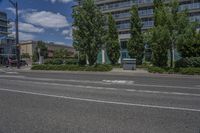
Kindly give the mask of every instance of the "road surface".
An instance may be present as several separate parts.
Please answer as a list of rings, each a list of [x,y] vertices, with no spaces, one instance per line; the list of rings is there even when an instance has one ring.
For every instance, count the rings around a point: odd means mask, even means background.
[[[123,75],[100,73],[83,73],[75,72],[71,73],[53,72],[27,72],[3,71],[0,71],[0,133],[200,133],[200,77],[184,76],[174,76],[148,75]]]

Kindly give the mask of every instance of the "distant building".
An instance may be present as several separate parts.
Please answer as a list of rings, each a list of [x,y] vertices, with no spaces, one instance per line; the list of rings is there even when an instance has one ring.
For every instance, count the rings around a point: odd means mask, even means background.
[[[36,49],[38,41],[28,40],[30,41],[21,41],[20,44],[20,53],[21,55],[26,54],[27,54],[31,57],[32,57]],[[48,43],[50,42],[45,42],[45,44],[48,50],[48,57],[51,58],[53,57],[53,54],[55,50],[63,49],[67,49],[69,53],[70,52],[72,54],[69,54],[73,57],[75,54],[75,49],[71,46],[64,45],[58,44],[56,44],[52,42]]]
[[[12,33],[8,30],[12,27],[11,26],[8,20],[7,15],[6,13],[2,12],[0,12],[0,64],[7,64],[8,58],[15,58],[16,54],[16,49],[15,42],[14,38],[9,36]]]
[[[130,10],[132,6],[133,5],[137,5],[139,9],[139,14],[143,24],[143,26],[142,30],[144,31],[153,27],[154,26],[153,13],[154,6],[153,4],[153,0],[94,0],[96,4],[102,12],[104,14],[111,13],[115,19],[116,22],[119,35],[119,39],[121,48],[120,53],[121,51],[121,59],[126,58],[128,58],[127,44],[128,40],[130,37]],[[180,4],[179,11],[183,11],[187,8],[189,12],[189,16],[188,16],[191,21],[196,21],[200,22],[200,1],[198,0],[178,0]],[[80,6],[83,0],[76,0],[77,2],[75,6]],[[168,0],[164,0],[162,1],[169,2],[169,0]]]

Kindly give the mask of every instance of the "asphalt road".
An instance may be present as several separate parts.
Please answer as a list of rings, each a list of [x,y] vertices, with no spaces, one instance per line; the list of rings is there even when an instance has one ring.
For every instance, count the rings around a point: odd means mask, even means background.
[[[8,71],[0,70],[0,133],[200,133],[200,77],[187,76],[149,75],[141,75],[101,73],[83,73],[75,72],[71,73],[53,72],[22,72]]]

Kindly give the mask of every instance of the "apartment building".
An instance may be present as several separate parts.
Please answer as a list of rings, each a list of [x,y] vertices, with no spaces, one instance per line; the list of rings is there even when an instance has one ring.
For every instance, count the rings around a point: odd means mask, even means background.
[[[133,5],[137,5],[139,8],[139,14],[141,18],[143,25],[143,26],[142,30],[146,30],[153,27],[154,26],[153,13],[154,6],[153,5],[153,0],[95,0],[96,5],[99,7],[103,14],[110,13],[112,14],[116,21],[117,27],[119,34],[120,43],[121,49],[121,59],[126,58],[128,58],[127,46],[127,42],[130,37],[130,10],[132,6]],[[179,0],[180,4],[179,10],[182,11],[186,9],[188,9],[189,13],[189,19],[192,21],[199,21],[200,23],[200,1],[198,0]],[[75,4],[80,5],[82,1],[82,0],[80,0]],[[169,2],[169,0],[165,0],[165,2]]]
[[[16,48],[14,38],[9,36],[11,33],[9,30],[11,27],[11,25],[9,23],[7,16],[7,14],[3,12],[0,12],[0,64],[6,64],[7,60],[8,62],[8,57],[14,56],[16,53]]]

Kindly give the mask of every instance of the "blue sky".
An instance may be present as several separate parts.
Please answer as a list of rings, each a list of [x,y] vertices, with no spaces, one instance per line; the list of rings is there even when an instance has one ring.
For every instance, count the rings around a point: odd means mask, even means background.
[[[61,44],[72,45],[72,36],[71,29],[72,21],[73,21],[71,16],[72,14],[72,10],[73,0],[16,0],[14,1],[18,1],[19,7],[19,20],[20,40],[40,40],[59,43]],[[13,21],[15,17],[14,10],[8,0],[0,0],[0,11],[3,11],[8,13],[8,18],[12,21]]]

